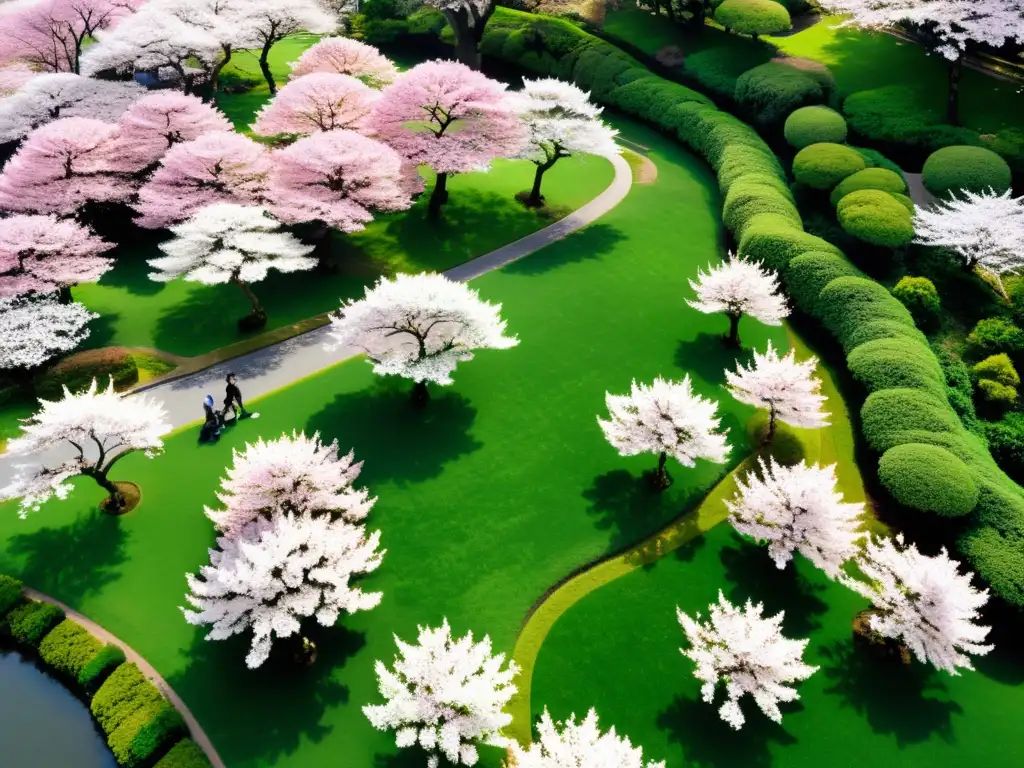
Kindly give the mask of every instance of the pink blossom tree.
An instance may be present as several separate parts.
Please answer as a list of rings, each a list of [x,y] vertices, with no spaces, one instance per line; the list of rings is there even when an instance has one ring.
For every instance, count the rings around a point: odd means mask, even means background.
[[[349,75],[362,81],[371,87],[378,88],[391,84],[397,75],[397,68],[373,46],[346,37],[327,37],[305,50],[297,61],[292,64],[292,79],[318,72],[326,72]]]
[[[388,146],[349,130],[336,130],[311,135],[275,152],[267,195],[272,213],[284,223],[319,222],[348,233],[361,230],[372,220],[374,211],[387,212],[407,209],[412,201],[403,188],[403,165],[401,157]]]
[[[12,95],[33,79],[44,74],[31,68],[26,62],[16,61],[9,64],[0,66],[0,97]],[[0,22],[2,22],[2,16],[0,16]]]
[[[116,144],[118,126],[83,117],[68,117],[49,123],[30,134],[0,174],[0,209],[12,212],[70,214],[88,202],[112,202],[126,199],[134,190],[119,161]]]
[[[429,165],[438,176],[428,205],[431,215],[436,215],[447,200],[446,181],[451,174],[486,169],[493,159],[517,154],[525,141],[525,130],[505,92],[505,86],[462,64],[448,61],[432,61],[423,63],[400,75],[375,103],[368,125],[380,138],[414,163]]]
[[[30,292],[47,293],[63,290],[77,283],[96,281],[113,266],[113,261],[101,255],[111,249],[114,245],[96,236],[87,228],[70,219],[60,219],[52,215],[16,215],[0,220],[0,299]]]
[[[338,129],[362,130],[378,93],[350,75],[318,72],[295,79],[286,84],[275,97],[262,108],[252,126],[253,131],[261,136],[302,135]]]
[[[269,54],[274,45],[286,37],[300,31],[322,34],[331,33],[338,25],[339,17],[318,0],[260,0],[252,4],[252,10],[246,15],[252,36],[260,48],[259,64],[272,96],[277,93],[277,86],[268,62]]]
[[[164,228],[185,220],[205,206],[221,202],[244,204],[258,203],[263,199],[272,163],[269,151],[264,146],[245,136],[230,132],[212,132],[200,136],[194,140],[174,145],[164,156],[150,180],[140,189],[135,209],[141,215],[136,224],[149,229]]]

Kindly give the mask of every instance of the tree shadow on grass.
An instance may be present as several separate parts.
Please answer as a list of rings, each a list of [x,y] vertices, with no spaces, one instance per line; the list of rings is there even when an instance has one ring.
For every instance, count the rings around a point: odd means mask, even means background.
[[[252,671],[246,667],[245,660],[251,638],[248,633],[222,641],[205,641],[205,628],[197,628],[192,645],[183,653],[189,663],[185,669],[167,680],[170,686],[187,701],[228,766],[257,760],[262,764],[287,764],[286,756],[294,752],[304,740],[318,743],[332,735],[332,728],[321,724],[327,711],[349,702],[349,689],[336,675],[365,645],[365,635],[338,625],[326,629],[307,621],[303,632],[317,644],[318,659],[310,668],[296,664],[291,655],[296,645],[294,638],[278,641],[264,665]]]
[[[477,412],[468,399],[454,392],[440,392],[433,387],[430,401],[422,408],[412,405],[408,386],[385,381],[365,390],[339,396],[309,420],[305,428],[307,435],[319,431],[326,440],[337,438],[342,452],[354,447],[356,459],[366,461],[359,481],[370,487],[379,482],[417,483],[440,475],[446,464],[481,448],[483,444],[470,434]]]
[[[749,350],[727,347],[722,340],[728,329],[728,320],[722,316],[722,334],[703,332],[699,333],[692,339],[681,340],[677,347],[674,361],[677,367],[706,382],[713,384],[725,384],[724,370],[735,370],[737,359],[746,362],[750,355]]]
[[[243,295],[235,286],[225,285],[199,286],[188,294],[186,299],[166,309],[160,316],[156,323],[153,343],[156,348],[184,356],[194,356],[248,338],[257,332],[247,334],[237,331],[237,321],[248,313],[252,308]],[[253,292],[260,296],[260,286],[256,285]]]
[[[395,753],[383,754],[374,755],[373,768],[423,768],[427,763],[427,752],[417,745],[410,748],[401,749]],[[480,757],[479,765],[504,765],[502,758],[506,757],[505,751],[501,749],[484,745],[477,746]],[[440,755],[440,766],[447,768],[455,768],[445,757]]]
[[[7,556],[18,563],[17,572],[26,585],[74,606],[80,604],[83,598],[100,592],[104,587],[120,578],[119,566],[126,561],[125,545],[128,537],[119,519],[98,511],[80,516],[63,528],[44,528],[34,532],[12,536],[5,545]]]
[[[948,690],[936,670],[915,660],[908,666],[893,660],[878,658],[870,650],[856,647],[851,636],[819,649],[823,662],[820,673],[831,683],[826,692],[841,697],[843,706],[852,709],[865,718],[875,733],[894,736],[901,747],[930,740],[937,735],[949,744],[954,741],[952,718],[963,711],[958,703],[942,699]]]
[[[724,692],[719,690],[714,704],[709,704],[700,700],[677,696],[669,707],[658,715],[657,726],[682,747],[686,764],[708,768],[737,768],[751,766],[771,766],[773,761],[769,745],[772,741],[782,745],[794,745],[797,740],[782,727],[766,718],[748,695],[739,702],[747,720],[740,735],[719,717],[718,709],[724,699]],[[799,702],[779,705],[784,715],[804,708]]]
[[[164,283],[152,280],[149,276],[154,270],[147,262],[151,259],[164,255],[157,246],[157,239],[135,243],[128,243],[117,248],[114,252],[115,267],[103,275],[100,281],[100,285],[125,289],[130,294],[138,296],[152,296],[164,289]]]
[[[541,274],[565,265],[598,258],[613,251],[626,238],[616,227],[603,223],[594,223],[579,232],[573,233],[562,241],[552,241],[552,247],[545,247],[502,268],[506,273],[528,276]]]
[[[84,346],[95,349],[110,346],[115,336],[115,326],[116,320],[121,316],[117,313],[104,313],[89,322],[89,336]]]

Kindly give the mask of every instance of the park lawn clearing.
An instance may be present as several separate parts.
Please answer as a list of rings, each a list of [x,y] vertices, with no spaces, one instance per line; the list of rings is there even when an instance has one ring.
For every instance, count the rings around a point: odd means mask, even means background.
[[[0,510],[1,569],[72,605],[143,653],[185,700],[229,766],[352,767],[422,765],[422,753],[393,758],[393,737],[372,730],[359,708],[378,699],[372,661],[394,656],[392,633],[411,639],[417,625],[449,619],[456,631],[490,635],[497,651],[509,653],[528,609],[555,583],[580,567],[634,544],[693,507],[730,467],[701,463],[694,469],[671,466],[676,483],[660,497],[648,491],[640,476],[656,462],[652,456],[623,459],[606,443],[596,421],[607,389],[627,392],[630,380],[691,374],[697,392],[718,399],[736,463],[751,450],[745,428],[753,410],[732,400],[721,387],[722,369],[736,359],[719,341],[728,324],[724,317],[698,314],[683,303],[697,269],[723,255],[716,182],[698,160],[652,131],[623,123],[629,137],[650,148],[659,172],[656,183],[634,187],[627,199],[597,223],[513,265],[473,281],[483,298],[503,303],[503,315],[522,344],[508,351],[482,353],[457,371],[453,387],[433,390],[434,399],[423,413],[410,409],[405,382],[381,382],[359,360],[347,362],[259,400],[260,419],[230,429],[216,446],[196,446],[196,427],[168,439],[166,454],[151,460],[135,455],[118,464],[117,479],[131,479],[142,488],[142,505],[116,520],[92,512],[103,494],[83,481],[68,502],[53,503],[21,522],[10,505]],[[320,661],[308,671],[294,667],[285,648],[257,672],[245,669],[246,638],[211,644],[180,615],[186,573],[205,563],[214,536],[201,507],[215,503],[214,490],[234,447],[294,429],[317,431],[366,462],[360,479],[378,499],[367,526],[380,529],[387,556],[364,586],[385,593],[378,609],[344,619],[333,629],[313,629]],[[786,347],[786,331],[744,320],[741,332],[748,345]],[[497,768],[502,753],[486,749],[480,765]]]

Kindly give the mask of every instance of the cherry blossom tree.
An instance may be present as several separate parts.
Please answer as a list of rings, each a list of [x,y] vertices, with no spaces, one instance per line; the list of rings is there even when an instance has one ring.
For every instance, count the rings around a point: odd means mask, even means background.
[[[60,354],[72,351],[89,336],[88,322],[99,316],[77,303],[61,303],[52,295],[14,297],[0,299],[0,369],[23,385],[27,385],[35,373],[46,363]]]
[[[133,193],[134,187],[123,173],[116,145],[118,126],[83,117],[68,117],[49,123],[31,133],[0,173],[0,209],[13,212],[71,214],[87,203],[121,201]]]
[[[251,314],[240,322],[241,330],[254,330],[266,324],[266,312],[251,289],[250,284],[264,279],[271,270],[287,273],[312,269],[317,261],[306,256],[314,247],[304,245],[289,233],[280,231],[281,223],[268,216],[264,208],[226,203],[216,203],[202,208],[184,223],[172,228],[175,238],[158,246],[166,255],[147,262],[156,270],[149,277],[161,283],[178,278],[210,285],[230,282],[238,286],[253,305]]]
[[[730,254],[725,261],[716,266],[709,265],[707,273],[698,270],[697,281],[690,280],[689,284],[697,296],[697,300],[686,300],[689,306],[705,314],[725,313],[730,318],[730,328],[726,341],[729,346],[740,348],[739,321],[746,314],[767,325],[779,326],[789,313],[785,298],[779,291],[778,278],[774,271],[762,268],[761,262],[753,262]]]
[[[673,482],[665,468],[667,457],[671,456],[685,466],[693,467],[698,458],[724,464],[730,449],[726,441],[727,430],[721,431],[716,402],[694,393],[690,379],[687,374],[680,383],[657,377],[650,386],[633,381],[629,395],[606,394],[606,403],[610,416],[608,420],[597,419],[607,439],[624,457],[652,452],[659,455],[658,467],[651,479],[657,489],[667,488]]]
[[[339,17],[317,0],[260,0],[251,4],[251,9],[246,16],[250,32],[260,50],[259,62],[261,71],[267,83],[271,95],[277,94],[277,86],[268,62],[269,55],[274,45],[288,36],[300,31],[304,31],[316,34],[325,34],[333,31],[339,24]]]
[[[873,609],[868,612],[870,629],[883,637],[894,639],[907,646],[918,660],[958,676],[958,667],[974,670],[968,654],[985,655],[993,646],[982,644],[990,630],[974,622],[988,599],[988,590],[978,590],[971,584],[972,574],[959,572],[959,562],[950,559],[944,548],[934,557],[923,556],[913,544],[905,544],[901,533],[893,538],[877,538],[868,542],[863,554],[854,561],[866,580],[847,576],[842,579],[844,584],[873,603]]]
[[[795,359],[795,350],[791,350],[781,359],[770,341],[764,354],[753,351],[753,362],[748,368],[738,362],[736,372],[726,370],[727,389],[739,402],[769,410],[769,423],[764,442],[769,443],[774,436],[777,420],[797,427],[818,428],[828,425],[828,413],[821,409],[826,399],[820,392],[820,381],[813,374],[818,362],[814,356],[798,363]]]
[[[589,154],[610,158],[621,151],[614,139],[619,133],[600,120],[602,109],[591,102],[588,93],[569,82],[548,78],[535,80],[524,79],[524,88],[514,95],[515,108],[527,131],[527,139],[518,157],[532,161],[536,167],[533,187],[526,201],[527,205],[536,207],[542,204],[541,186],[543,175],[555,165],[558,160],[577,154]]]
[[[486,169],[494,158],[517,155],[525,138],[524,129],[505,93],[505,86],[492,80],[462,64],[442,61],[431,61],[420,64],[400,75],[375,103],[368,125],[377,136],[415,164],[427,164],[438,174],[429,204],[429,212],[435,216],[447,199],[447,180],[450,174]]]
[[[377,375],[396,375],[414,380],[413,401],[423,403],[428,399],[427,381],[444,386],[452,383],[451,376],[459,362],[471,360],[475,349],[505,349],[518,345],[518,338],[505,336],[506,324],[500,317],[501,306],[481,300],[475,290],[437,274],[398,274],[393,279],[381,278],[373,288],[367,288],[362,299],[344,301],[337,315],[332,315],[330,335],[334,343],[326,346],[328,352],[342,346],[363,350]]]
[[[834,580],[840,576],[842,565],[859,551],[859,543],[865,536],[859,529],[863,504],[843,502],[841,493],[836,490],[835,464],[826,467],[801,463],[789,467],[780,465],[772,457],[767,464],[759,457],[759,471],[748,472],[744,478],[737,478],[737,491],[733,498],[724,502],[730,513],[730,521],[737,531],[760,542],[768,542],[768,553],[779,569],[784,568],[798,551]]]
[[[753,604],[748,600],[743,608],[732,605],[720,591],[718,603],[709,605],[709,620],[703,623],[699,612],[692,618],[677,607],[677,616],[690,647],[680,651],[697,665],[693,675],[703,683],[701,690],[702,698],[706,703],[713,703],[717,686],[721,683],[725,684],[727,699],[718,710],[721,718],[736,730],[741,729],[746,720],[738,701],[745,695],[750,695],[763,713],[776,723],[781,722],[782,716],[778,703],[796,701],[800,697],[791,684],[808,678],[819,668],[805,664],[802,659],[808,640],[794,640],[782,636],[783,611],[771,617],[762,617],[763,603]]]
[[[0,96],[8,96],[15,93],[31,80],[44,74],[32,68],[24,62],[16,61],[5,65],[0,62]]]
[[[437,629],[420,626],[417,645],[406,643],[394,636],[399,650],[391,670],[379,659],[375,665],[381,695],[387,700],[385,704],[364,706],[362,711],[377,730],[395,730],[397,747],[404,748],[419,744],[429,755],[428,768],[438,768],[442,754],[451,764],[473,766],[478,760],[477,745],[505,746],[507,741],[499,732],[513,719],[503,710],[517,690],[512,681],[520,669],[512,660],[504,667],[504,654],[493,655],[489,636],[474,644],[472,632],[460,638],[454,638],[446,618]]]
[[[67,481],[78,476],[90,477],[108,493],[104,508],[113,514],[122,511],[125,505],[123,490],[108,477],[115,464],[129,454],[142,451],[151,459],[163,449],[162,436],[172,430],[162,405],[143,395],[128,396],[115,392],[112,378],[106,389],[99,389],[95,378],[88,389],[73,394],[64,387],[64,398],[54,401],[40,400],[41,409],[35,414],[22,422],[21,435],[7,442],[7,453],[16,458],[34,457],[32,463],[18,465],[19,472],[9,485],[0,491],[0,499],[21,499],[22,517],[30,510],[36,510],[50,498],[66,499],[73,487]],[[69,455],[63,461],[47,459],[55,453]]]
[[[373,46],[350,38],[342,37],[328,37],[322,39],[304,51],[296,62],[292,64],[292,78],[299,78],[313,73],[324,72],[349,75],[358,79],[373,88],[378,89],[391,84],[398,74],[395,66]]]
[[[407,209],[413,203],[404,188],[402,160],[396,152],[385,145],[349,130],[336,130],[314,134],[274,153],[267,197],[271,211],[285,223],[318,222],[345,232],[361,231],[372,220],[374,212],[389,212]]]
[[[95,282],[113,266],[113,261],[101,255],[111,249],[114,245],[96,236],[87,228],[72,220],[60,219],[52,215],[16,215],[0,220],[0,297],[8,297],[29,292],[48,293],[62,290],[81,282]]]
[[[329,73],[312,73],[288,82],[273,99],[265,104],[258,114],[251,130],[262,136],[290,135],[296,136],[338,129],[362,130],[378,93],[352,76]]]
[[[482,61],[479,46],[483,36],[484,28],[494,11],[495,5],[494,0],[426,0],[425,4],[441,11],[445,16],[455,36],[455,51],[457,59],[465,65],[477,70],[481,69]]]
[[[140,215],[136,224],[146,228],[165,228],[193,216],[202,208],[217,203],[257,204],[264,200],[272,163],[269,151],[261,144],[241,134],[230,132],[204,133],[195,139],[172,146],[160,161],[160,165],[146,184],[140,189],[135,209]]]
[[[115,121],[130,106],[145,95],[145,89],[133,82],[99,80],[69,73],[53,73],[40,75],[30,80],[16,93],[0,100],[0,142],[13,141],[20,139],[38,127],[63,117],[86,117],[109,122]]]
[[[853,15],[843,23],[874,29],[909,26],[918,32],[917,36],[926,46],[942,55],[948,61],[949,81],[947,119],[951,124],[958,125],[959,84],[964,54],[973,44],[985,44],[997,49],[1009,42],[1024,43],[1024,8],[1018,0],[827,0],[822,4],[832,13]]]
[[[537,725],[538,740],[527,749],[523,749],[515,740],[510,743],[511,759],[506,768],[637,768],[664,768],[665,762],[644,761],[642,747],[633,747],[628,737],[618,737],[614,727],[602,734],[598,726],[598,715],[592,707],[585,719],[577,723],[574,713],[563,723],[555,723],[546,709]]]

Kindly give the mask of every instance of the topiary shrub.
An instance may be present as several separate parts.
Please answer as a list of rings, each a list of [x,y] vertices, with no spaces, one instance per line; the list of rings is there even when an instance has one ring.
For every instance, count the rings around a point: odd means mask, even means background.
[[[792,26],[790,14],[786,7],[772,0],[724,0],[714,12],[714,19],[728,30],[752,36],[756,39],[759,35],[774,34],[789,30]]]
[[[772,58],[772,54],[757,47],[741,48],[734,46],[716,46],[688,55],[685,59],[683,66],[686,75],[700,85],[703,90],[717,96],[732,100],[735,95],[737,80],[745,72],[764,63]]]
[[[78,682],[87,692],[92,693],[96,691],[113,671],[125,661],[124,651],[118,646],[113,644],[107,644],[96,653],[83,667],[78,676]]]
[[[784,272],[791,259],[808,252],[822,252],[842,256],[837,248],[821,238],[811,235],[796,227],[786,218],[770,214],[755,216],[747,224],[739,244],[739,252],[746,257],[762,262],[766,266],[780,273]]]
[[[905,276],[899,280],[892,290],[892,294],[909,310],[918,324],[927,327],[935,325],[939,318],[941,311],[941,302],[937,291],[934,285],[927,277]]]
[[[1011,170],[1005,160],[991,150],[975,146],[952,146],[937,150],[928,157],[922,171],[922,180],[926,188],[936,196],[948,197],[963,190],[979,193],[991,190],[1001,194],[1011,188],[1012,180]]]
[[[993,409],[1001,412],[1013,406],[1017,399],[1018,392],[1016,388],[1005,385],[1000,382],[989,379],[980,379],[976,384],[982,400]]]
[[[864,343],[852,350],[846,358],[850,373],[871,392],[899,388],[924,390],[940,400],[946,396],[946,385],[943,371],[929,348],[920,342],[897,338],[887,338]]]
[[[865,160],[868,168],[880,168],[888,170],[896,174],[902,178],[903,174],[903,170],[897,164],[893,162],[880,152],[869,148],[853,147]]]
[[[829,191],[846,178],[866,167],[863,157],[855,150],[847,146],[831,143],[817,143],[804,148],[795,157],[793,163],[793,175],[798,182],[814,189]]]
[[[776,214],[786,219],[796,227],[803,227],[799,212],[793,202],[771,185],[747,181],[741,179],[732,186],[725,197],[722,214],[724,224],[737,238],[741,238],[747,224],[756,216],[763,214]]]
[[[4,574],[0,574],[0,619],[4,616],[22,600],[22,594],[23,584],[18,580]]]
[[[907,507],[948,517],[962,516],[970,513],[978,503],[979,492],[968,467],[961,460],[945,449],[931,445],[910,443],[896,446],[886,451],[879,461],[878,472],[880,481],[899,503]]]
[[[1001,353],[987,358],[973,366],[972,372],[977,379],[990,379],[1007,386],[1016,388],[1020,385],[1021,379],[1007,354]]]
[[[13,638],[20,643],[32,647],[37,647],[45,635],[65,617],[62,609],[50,603],[31,601],[16,607],[6,616],[6,624]]]
[[[793,258],[788,264],[784,277],[787,292],[799,308],[808,313],[815,315],[818,311],[817,301],[821,290],[830,282],[838,277],[851,276],[863,277],[863,274],[846,259],[833,253],[823,252],[807,252]]]
[[[1001,421],[984,423],[984,433],[989,445],[993,457],[1002,470],[1006,472],[1016,483],[1024,483],[1024,413],[1009,413]]]
[[[39,646],[39,654],[42,661],[63,675],[77,681],[82,670],[102,648],[102,643],[79,624],[66,618],[44,637]]]
[[[928,340],[921,331],[914,327],[901,322],[890,320],[875,320],[864,322],[851,330],[844,343],[844,347],[848,353],[862,344],[881,339],[896,338],[907,339],[926,344]]]
[[[907,188],[904,178],[899,174],[883,168],[865,168],[845,178],[835,187],[830,196],[830,200],[833,206],[837,206],[844,197],[852,192],[871,189],[891,193],[904,193]]]
[[[857,238],[873,245],[891,248],[901,247],[911,242],[915,234],[911,215],[904,206],[887,193],[878,190],[864,189],[845,195],[839,202],[837,209],[837,218],[844,231]]]
[[[185,738],[174,745],[161,760],[156,763],[155,768],[210,768],[211,764],[203,751],[193,740]]]
[[[185,733],[184,721],[180,713],[165,699],[158,702],[148,704],[134,712],[109,734],[108,743],[118,763],[126,768],[133,768],[150,760],[156,752]]]
[[[92,700],[90,710],[105,733],[109,734],[136,712],[153,704],[157,704],[163,700],[161,694],[145,677],[134,662],[128,662],[120,665],[99,688]]]
[[[898,301],[881,285],[868,279],[855,277],[840,277],[828,283],[819,295],[819,317],[849,354],[849,340],[863,323],[885,320],[896,322],[914,328],[913,318],[904,306]]]
[[[799,150],[816,143],[830,143],[843,144],[847,137],[847,124],[841,114],[825,106],[807,106],[793,111],[786,120],[784,127],[784,136],[791,146]]]
[[[46,371],[36,381],[36,392],[39,397],[50,400],[61,399],[63,385],[73,392],[83,390],[89,386],[94,378],[98,380],[101,386],[106,384],[109,377],[113,377],[116,390],[123,390],[137,383],[139,374],[136,362],[130,351],[122,347],[109,347],[101,349],[87,350],[68,356]]]
[[[921,441],[919,436],[937,433],[956,433],[962,431],[962,427],[956,415],[944,400],[917,389],[886,389],[869,394],[861,408],[862,431],[872,450],[883,452],[897,445]]]
[[[1024,350],[1024,332],[1009,320],[1001,317],[994,317],[980,320],[967,338],[968,351],[977,356],[986,356],[1003,352],[1011,354],[1015,354]]]
[[[753,121],[763,126],[774,126],[782,122],[791,112],[800,107],[823,102],[826,98],[824,90],[816,79],[799,70],[780,62],[772,61],[758,66],[745,72],[737,79],[734,98],[749,114]]]

